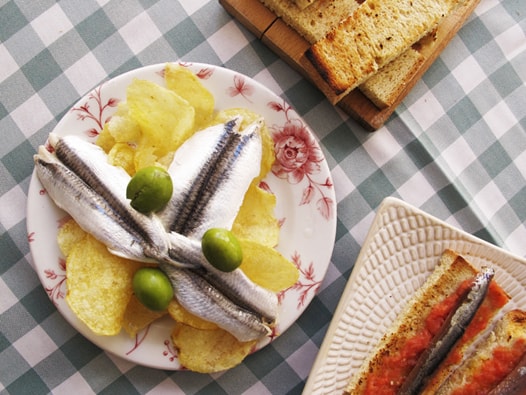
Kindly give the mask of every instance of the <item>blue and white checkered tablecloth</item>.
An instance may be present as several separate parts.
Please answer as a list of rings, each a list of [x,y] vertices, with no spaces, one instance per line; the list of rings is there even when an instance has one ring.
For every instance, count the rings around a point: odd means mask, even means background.
[[[0,252],[0,394],[152,394],[175,393],[200,394],[300,394],[379,203],[386,197],[395,196],[455,226],[521,256],[526,256],[526,5],[523,0],[483,0],[467,22],[382,129],[369,134],[345,114],[329,104],[325,97],[233,18],[214,0],[60,0],[1,0],[0,5]],[[135,365],[104,352],[80,335],[63,318],[50,301],[31,265],[26,222],[26,206],[28,187],[33,168],[32,155],[75,101],[102,81],[140,66],[174,60],[194,61],[224,66],[255,78],[288,101],[314,130],[330,165],[336,191],[338,215],[335,245],[327,276],[312,303],[293,326],[269,346],[248,357],[240,366],[224,373],[211,375],[157,370]]]

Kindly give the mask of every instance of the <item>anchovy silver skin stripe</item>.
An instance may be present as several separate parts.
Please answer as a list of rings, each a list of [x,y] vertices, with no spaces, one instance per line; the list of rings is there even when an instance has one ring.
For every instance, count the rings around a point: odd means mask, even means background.
[[[58,140],[55,145],[55,154],[62,163],[71,170],[91,188],[104,199],[108,202],[109,205],[116,215],[122,218],[122,226],[126,228],[129,232],[137,232],[146,243],[151,244],[155,243],[149,232],[142,227],[137,219],[138,215],[129,208],[129,203],[123,199],[125,196],[118,197],[110,191],[111,185],[102,178],[101,174],[97,174],[92,167],[86,165],[84,160],[86,155],[81,155],[69,142],[70,136]],[[131,178],[124,170],[122,175],[112,177],[113,190],[125,191],[127,185]],[[97,155],[99,150],[97,146],[92,146],[93,150],[90,153],[91,159],[98,156],[105,160],[105,154],[100,150],[101,155]],[[79,140],[76,145],[78,147],[86,143],[82,140]],[[105,168],[115,167],[108,164]],[[116,184],[120,188],[115,188]]]
[[[102,148],[77,136],[71,135],[60,137],[51,132],[48,139],[49,144],[53,147],[54,153],[58,160],[80,177],[98,193],[102,195],[109,193],[126,202],[126,187],[131,178],[123,168],[109,164],[107,155]]]
[[[112,217],[113,212],[107,201],[103,199],[90,188],[70,170],[59,162],[46,161],[42,152],[35,159],[35,167],[40,180],[47,192],[59,207],[68,212],[82,228],[98,239],[104,239],[108,248],[117,249],[122,240],[127,240],[129,254],[134,256],[142,254],[141,241],[137,233],[133,232],[125,232],[121,225]],[[82,210],[73,210],[72,206],[82,206]],[[102,222],[106,223],[104,227],[98,226]]]
[[[269,323],[274,323],[277,319],[278,312],[277,311],[277,296],[273,293],[261,287],[255,287],[245,274],[240,270],[234,272],[224,273],[220,273],[216,270],[205,270],[202,277],[228,297],[236,302],[240,306],[261,316]]]
[[[182,222],[180,218],[186,218],[185,212],[188,199],[196,180],[200,178],[200,174],[203,170],[213,158],[217,151],[216,147],[221,141],[229,129],[230,130],[237,133],[240,123],[240,117],[235,117],[224,125],[216,125],[195,133],[192,137],[182,144],[176,151],[171,165],[169,166],[168,171],[172,175],[174,191],[171,199],[165,208],[158,214],[167,229],[172,231],[177,228],[182,227],[177,223]],[[199,151],[199,155],[195,154]]]
[[[133,260],[148,262],[166,261],[180,267],[189,267],[193,265],[175,261],[168,256],[169,239],[160,221],[141,214],[123,204],[121,199],[108,188],[102,194],[95,191],[75,173],[67,167],[54,155],[41,146],[38,153],[34,158],[35,166],[39,179],[55,204],[71,215],[82,228],[108,247],[113,254]],[[107,167],[109,172],[115,172],[116,176],[111,179],[117,184],[123,184],[130,177],[125,173],[121,173],[118,168],[110,165],[104,160],[103,165]],[[95,158],[100,154],[99,148],[78,138],[75,145],[80,141]],[[56,136],[52,136],[50,143],[54,144],[59,140]],[[81,169],[89,168],[88,164],[83,162],[84,166],[79,165]]]
[[[233,163],[238,159],[240,155],[239,151],[243,149],[246,145],[251,136],[243,135],[236,133],[225,133],[218,147],[214,161],[204,168],[206,170],[196,178],[190,190],[191,192],[185,200],[191,204],[186,205],[177,222],[173,224],[171,230],[180,234],[184,228],[185,233],[192,233],[196,227],[200,225],[207,210],[209,201],[213,198],[215,191],[219,189],[222,183],[226,181],[230,175]]]
[[[449,316],[444,325],[442,330],[435,338],[431,347],[427,349],[421,357],[416,365],[406,379],[398,393],[400,395],[409,395],[418,394],[425,382],[430,376],[446,356],[456,342],[464,333],[483,301],[488,291],[490,283],[494,276],[494,269],[484,267],[476,276],[472,286],[454,312]]]
[[[245,193],[253,179],[259,174],[262,151],[262,144],[259,130],[262,125],[262,120],[256,121],[241,132],[237,131],[242,120],[237,117],[223,125],[216,125],[196,133],[176,151],[173,161],[168,170],[174,180],[174,190],[172,198],[164,210],[159,215],[167,229],[200,240],[205,231],[212,227],[220,227],[230,229],[242,203]]]
[[[188,238],[183,235],[172,232],[170,235],[172,242],[172,246],[169,253],[172,258],[177,261],[185,259],[185,261],[197,267],[204,268],[206,273],[202,276],[211,284],[237,304],[260,315],[270,322],[274,322],[277,318],[278,312],[278,302],[276,294],[265,288],[256,285],[238,268],[231,272],[222,272],[211,265],[206,259],[203,254],[200,246],[200,242],[194,239]]]
[[[216,324],[223,329],[227,330],[239,340],[243,342],[255,340],[270,333],[270,328],[258,317],[252,313],[241,308],[227,298],[196,273],[189,271],[166,266],[163,263],[161,266],[166,272],[177,291],[177,299],[182,306],[193,314]]]

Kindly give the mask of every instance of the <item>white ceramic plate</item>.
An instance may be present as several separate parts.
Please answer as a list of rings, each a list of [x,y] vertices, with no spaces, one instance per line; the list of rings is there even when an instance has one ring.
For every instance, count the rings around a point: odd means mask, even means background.
[[[234,71],[206,64],[185,63],[200,79],[204,86],[214,94],[217,110],[238,107],[248,108],[263,116],[274,138],[278,165],[264,181],[269,189],[277,195],[276,215],[282,224],[278,249],[284,256],[292,260],[300,268],[300,280],[295,286],[280,294],[280,313],[276,334],[261,341],[258,345],[258,349],[269,343],[277,334],[281,334],[295,322],[311,301],[320,285],[328,267],[334,244],[336,225],[336,203],[330,173],[324,156],[312,132],[299,116],[285,101],[257,82]],[[37,177],[33,174],[29,190],[27,213],[28,234],[34,267],[43,285],[51,299],[63,316],[81,333],[91,341],[103,349],[138,364],[168,370],[182,369],[170,340],[173,321],[166,319],[156,322],[133,339],[124,333],[110,337],[96,336],[70,310],[65,300],[66,288],[64,259],[57,246],[56,237],[59,227],[67,214],[58,209],[46,194]],[[102,126],[116,109],[116,103],[125,100],[126,88],[134,78],[145,79],[164,85],[163,75],[164,63],[138,69],[119,76],[106,82],[85,96],[67,113],[53,131],[59,135],[77,134],[93,142]]]
[[[482,240],[449,225],[395,198],[386,198],[379,208],[334,315],[304,390],[304,394],[340,394],[351,376],[355,373],[389,327],[408,300],[433,270],[444,250],[449,248],[462,255],[478,268],[485,265],[496,268],[495,279],[512,298],[506,309],[526,306],[526,261]]]

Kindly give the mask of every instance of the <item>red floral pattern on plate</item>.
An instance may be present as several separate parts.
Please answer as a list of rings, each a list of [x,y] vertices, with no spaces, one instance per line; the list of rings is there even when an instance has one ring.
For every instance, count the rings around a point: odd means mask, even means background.
[[[329,177],[320,182],[313,179],[322,170],[320,165],[324,158],[320,148],[314,138],[305,125],[300,119],[291,117],[288,112],[292,109],[285,103],[270,102],[268,105],[276,111],[285,113],[286,121],[282,126],[272,125],[271,127],[276,157],[276,161],[272,167],[272,173],[278,177],[285,180],[291,184],[299,184],[303,182],[306,184],[303,189],[302,197],[299,205],[311,204],[316,195],[321,195],[316,202],[317,209],[326,221],[334,217],[334,203],[331,197],[327,196],[323,190],[332,189],[333,185]]]
[[[233,86],[227,88],[227,93],[230,97],[234,97],[240,94],[244,98],[250,103],[253,103],[248,97],[253,95],[255,90],[254,86],[248,83],[242,75],[236,74],[233,79]]]
[[[172,362],[176,362],[177,356],[177,351],[172,342],[171,339],[167,339],[164,341],[165,351],[163,351],[163,356],[168,357],[169,361]]]
[[[58,306],[59,300],[64,299],[66,295],[66,282],[67,278],[66,273],[66,261],[63,257],[59,256],[57,265],[54,267],[48,268],[43,271],[45,279],[49,283],[44,284],[44,288],[50,299],[55,306]],[[28,242],[33,243],[35,240],[36,232],[30,232],[28,235]],[[67,216],[58,220],[58,229],[71,217]],[[39,189],[39,196],[46,196],[46,190],[44,189]]]
[[[59,258],[58,266],[61,270],[57,271],[54,269],[45,269],[45,275],[48,280],[54,284],[47,286],[44,287],[46,292],[55,306],[60,299],[64,299],[66,292],[66,262],[64,258]]]
[[[310,293],[315,295],[321,284],[321,279],[316,281],[316,275],[314,263],[310,262],[307,267],[302,267],[302,261],[299,254],[295,253],[291,259],[300,272],[300,277],[294,285],[285,290],[278,293],[278,298],[281,302],[285,296],[285,294],[290,293],[294,291],[299,294],[298,299],[297,308],[300,309],[306,307],[306,303],[309,299]]]
[[[213,69],[211,68],[201,68],[196,74],[196,76],[200,79],[205,80],[210,78],[213,74]]]
[[[129,351],[126,352],[126,355],[129,355],[139,347],[143,342],[146,338],[150,329],[150,325],[149,325],[141,331],[135,334],[135,341],[132,347]]]
[[[101,92],[102,90],[102,85],[100,85],[89,94],[85,103],[77,107],[73,107],[71,111],[76,113],[78,121],[84,121],[89,120],[96,123],[96,127],[89,128],[85,133],[90,137],[97,137],[104,125],[112,116],[105,116],[104,113],[108,108],[116,107],[119,103],[119,99],[111,97],[104,103]],[[91,107],[93,103],[95,107]]]

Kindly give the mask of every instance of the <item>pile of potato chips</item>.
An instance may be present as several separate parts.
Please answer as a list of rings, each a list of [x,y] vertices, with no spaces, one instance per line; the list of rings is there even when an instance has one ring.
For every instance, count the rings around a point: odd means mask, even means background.
[[[72,219],[59,229],[58,246],[66,258],[67,290],[66,299],[73,312],[97,335],[116,335],[123,329],[132,337],[157,319],[168,315],[174,319],[174,328],[171,336],[181,365],[192,371],[210,373],[228,369],[240,363],[255,347],[256,341],[242,343],[227,332],[185,310],[174,297],[166,312],[155,312],[147,309],[133,296],[132,277],[136,270],[146,264],[130,261],[110,254],[105,246],[84,231]],[[233,115],[243,115],[243,128],[259,116],[245,109],[232,109],[215,112],[214,96],[204,87],[193,73],[182,66],[167,64],[165,70],[166,87],[144,80],[135,80],[128,86],[126,101],[120,103],[116,112],[100,134],[97,142],[108,154],[112,164],[123,167],[131,176],[142,167],[153,165],[168,167],[177,148],[195,132],[213,124],[222,123]],[[299,274],[297,267],[274,249],[279,237],[279,227],[274,214],[275,196],[257,187],[270,169],[275,158],[272,140],[265,126],[262,131],[263,151],[260,175],[252,182],[232,229],[241,242],[244,258],[241,268],[252,281],[275,292],[287,289],[297,281]]]

